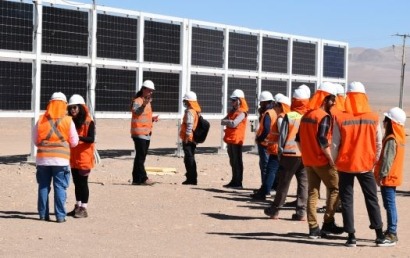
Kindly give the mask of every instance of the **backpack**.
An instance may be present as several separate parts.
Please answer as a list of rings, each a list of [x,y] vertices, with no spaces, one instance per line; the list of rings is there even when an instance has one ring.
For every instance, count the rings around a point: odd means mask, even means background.
[[[210,125],[210,123],[200,115],[199,114],[197,126],[195,130],[193,132],[193,138],[194,142],[199,143],[203,143],[205,140],[209,131]]]

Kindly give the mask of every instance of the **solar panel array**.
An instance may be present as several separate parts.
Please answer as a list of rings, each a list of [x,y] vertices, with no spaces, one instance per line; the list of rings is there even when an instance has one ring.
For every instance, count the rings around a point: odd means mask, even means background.
[[[300,39],[296,36],[283,35],[247,29],[196,21],[191,23],[184,19],[147,14],[115,9],[108,11],[96,5],[95,13],[90,5],[73,6],[69,1],[55,5],[53,0],[43,0],[41,7],[31,0],[2,0],[0,6],[0,110],[14,110],[33,111],[32,96],[33,87],[40,87],[40,109],[44,109],[53,91],[62,91],[68,97],[75,93],[86,97],[90,89],[95,89],[95,111],[115,116],[129,112],[130,101],[139,88],[139,82],[150,78],[155,84],[153,107],[155,112],[160,112],[172,115],[179,114],[182,109],[181,94],[190,89],[196,92],[204,113],[214,116],[223,115],[230,106],[224,108],[224,103],[234,89],[242,89],[245,93],[251,114],[255,114],[257,106],[257,94],[262,90],[268,90],[275,94],[280,92],[287,95],[289,87],[304,81],[314,91],[318,82],[330,78],[338,80],[341,84],[345,83],[347,45],[343,43],[335,45],[323,43],[317,39]],[[37,36],[42,36],[41,50],[45,55],[34,55]],[[41,63],[41,84],[37,85],[34,75]],[[42,32],[36,35],[36,19],[42,23]],[[43,15],[38,18],[35,14],[40,7]],[[318,62],[319,53],[323,53],[323,62]],[[96,53],[96,60],[92,60],[91,53]],[[95,24],[93,24],[93,13],[97,15]],[[92,33],[96,31],[95,45]],[[318,63],[323,63],[323,69],[319,69]]]

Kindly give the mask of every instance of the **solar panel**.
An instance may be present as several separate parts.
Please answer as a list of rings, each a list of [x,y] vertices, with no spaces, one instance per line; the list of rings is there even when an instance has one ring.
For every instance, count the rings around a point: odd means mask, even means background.
[[[229,77],[228,80],[228,96],[230,96],[232,92],[236,89],[240,89],[244,92],[245,96],[245,98],[249,107],[249,114],[255,114],[257,107],[258,104],[256,100],[257,98],[257,80],[255,79],[241,78],[237,78]],[[230,104],[228,105],[228,112],[231,108]]]
[[[174,113],[178,112],[179,100],[179,88],[180,84],[179,79],[180,75],[175,73],[156,72],[152,72],[144,71],[143,76],[144,80],[148,79],[153,81],[155,85],[155,92],[154,92],[152,105],[154,112],[159,112]]]
[[[42,51],[46,53],[50,53],[71,55],[88,56],[88,14],[87,12],[51,7],[43,7],[43,40]]]
[[[10,62],[6,62],[0,61],[0,110],[31,110],[32,81],[32,63]]]
[[[217,30],[208,29],[197,27],[192,27],[192,52],[191,63],[192,65],[214,67],[223,68],[224,40],[224,36],[223,31]]]
[[[258,52],[258,41],[256,36],[252,35],[242,34],[233,32],[229,32],[229,63],[228,65],[229,69],[234,69],[249,70],[256,71],[258,68],[257,58]]]
[[[330,46],[324,46],[323,67],[323,76],[325,77],[340,78],[344,78],[345,76],[345,48]]]
[[[223,78],[220,76],[198,75],[191,75],[191,90],[197,94],[197,97],[203,113],[218,113],[218,114],[222,113],[222,94]]]
[[[97,19],[97,57],[120,59],[137,60],[137,42],[138,20],[133,18],[122,17],[103,14],[98,14]]]
[[[265,80],[267,79],[263,80],[262,81],[261,91],[268,91],[272,93],[274,97],[277,93],[281,93],[285,95],[287,95],[287,81],[271,80]]]
[[[312,76],[316,75],[316,45],[311,43],[299,42],[295,41],[293,44],[292,74],[307,75],[312,75]]]
[[[146,20],[145,22],[144,45],[144,60],[148,62],[154,62],[180,64],[180,25]]]
[[[97,80],[96,89],[96,104],[95,111],[115,111],[128,112],[130,111],[131,103],[132,99],[136,92],[136,70],[123,70],[115,69],[97,68],[96,73]]]
[[[28,4],[16,2],[0,1],[0,49],[16,50],[23,51],[32,51],[33,39],[33,4]]]
[[[266,72],[283,73],[288,73],[288,40],[280,39],[275,38],[263,37],[262,64],[262,71]]]

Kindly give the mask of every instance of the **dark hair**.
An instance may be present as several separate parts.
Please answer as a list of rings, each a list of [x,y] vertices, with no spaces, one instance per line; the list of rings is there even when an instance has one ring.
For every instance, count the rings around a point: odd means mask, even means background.
[[[76,129],[80,129],[81,127],[84,123],[86,119],[87,113],[84,107],[80,104],[76,104],[77,108],[78,106],[79,111],[77,115],[77,116],[72,118],[75,125]],[[68,112],[69,115],[72,116],[71,113],[72,112]],[[69,108],[71,106],[68,106],[68,110]]]
[[[393,134],[393,130],[392,123],[391,119],[388,117],[386,115],[383,121],[384,122],[386,122],[385,129],[385,136],[389,136],[387,135]]]

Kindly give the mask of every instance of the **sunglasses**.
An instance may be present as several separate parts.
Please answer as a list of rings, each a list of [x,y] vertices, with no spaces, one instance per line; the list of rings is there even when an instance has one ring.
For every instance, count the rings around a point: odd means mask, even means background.
[[[75,106],[69,106],[68,108],[69,110],[73,109],[77,109],[79,107]]]

